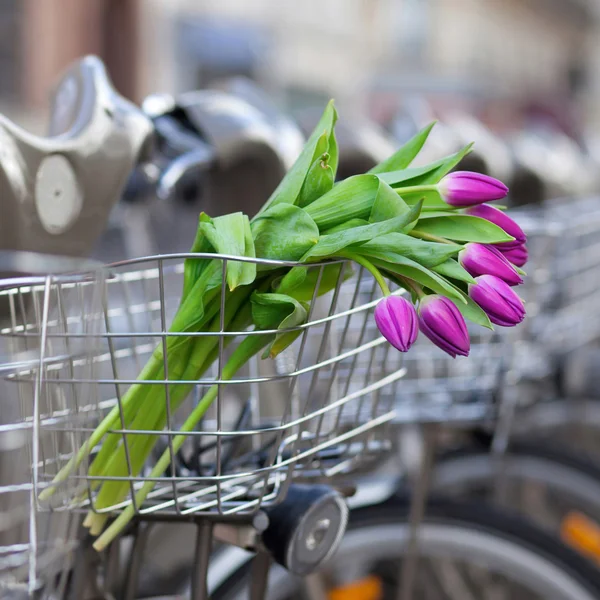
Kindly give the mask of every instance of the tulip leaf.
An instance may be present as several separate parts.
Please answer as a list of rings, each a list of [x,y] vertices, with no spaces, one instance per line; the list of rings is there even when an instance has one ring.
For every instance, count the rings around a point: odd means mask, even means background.
[[[278,293],[255,293],[251,297],[253,320],[258,329],[288,329],[296,327],[305,323],[308,315],[308,307],[290,296]],[[263,357],[274,357],[290,345],[301,334],[302,330],[280,332],[267,348]]]
[[[318,156],[311,166],[302,187],[296,204],[300,207],[304,207],[320,197],[332,189],[334,184],[334,172],[329,164],[330,156],[326,151]]]
[[[333,128],[337,119],[337,114],[332,100],[326,107],[323,114],[305,145],[300,155],[260,211],[257,216],[261,216],[263,212],[273,206],[281,203],[292,204],[296,202],[309,170],[316,157],[324,151],[318,152],[317,146],[322,135],[327,134],[330,147],[333,134]],[[333,166],[337,160],[337,155],[334,162],[333,153],[337,154],[337,148],[330,150],[330,164],[335,173]]]
[[[215,218],[209,222],[202,220],[198,227],[217,253],[233,256],[255,258],[254,242],[252,238],[248,216],[240,212],[236,212]],[[256,264],[251,262],[245,262],[231,260],[227,261],[227,270],[226,275],[228,285],[231,291],[240,285],[247,285],[253,282],[256,276]]]
[[[353,276],[353,271],[351,264],[340,262],[326,265],[319,267],[312,267],[300,266],[292,268],[274,287],[278,293],[282,293],[287,294],[302,302],[308,302],[312,301],[317,281],[319,281],[319,287],[317,296],[321,296],[335,288],[340,278],[342,266],[346,265],[342,274],[343,282]],[[320,270],[323,273],[319,276]]]
[[[442,263],[434,266],[432,268],[435,272],[445,277],[472,284],[476,283],[474,278],[455,260],[449,259]]]
[[[462,159],[470,152],[473,144],[469,144],[457,152],[451,155],[428,164],[421,167],[415,167],[394,171],[381,173],[377,176],[393,187],[404,187],[420,185],[429,185],[438,183],[443,177],[459,164]]]
[[[334,179],[337,173],[338,166],[339,162],[339,150],[335,133],[335,131],[332,127],[329,137],[329,142],[327,151],[329,155],[329,165],[332,171]]]
[[[369,221],[363,219],[355,218],[356,219],[351,219],[341,224],[326,230],[327,231],[323,232],[328,234],[353,228],[358,226],[367,225],[369,224]]]
[[[391,156],[371,169],[369,173],[378,174],[391,171],[395,171],[405,169],[409,166],[420,151],[428,138],[430,133],[436,122],[434,121],[420,131]]]
[[[379,222],[408,213],[410,209],[406,203],[402,200],[393,188],[383,181],[379,181],[378,191],[372,207],[369,219],[370,222]]]
[[[386,234],[393,232],[401,232],[410,227],[417,219],[421,209],[420,204],[412,207],[406,214],[383,221],[349,229],[330,234],[322,235],[318,243],[309,250],[302,260],[304,262],[310,259],[314,259],[333,256],[341,251],[348,246],[365,242]]]
[[[252,221],[251,226],[257,256],[261,258],[288,261],[298,261],[312,247],[319,241],[319,231],[314,221],[303,209],[291,204],[275,205],[263,212]],[[269,265],[259,265],[259,270],[263,271],[275,268]]]
[[[215,259],[210,261],[198,278],[181,304],[174,317],[169,331],[178,332],[193,331],[205,321],[206,314],[206,308],[210,301],[216,297],[220,292],[222,281],[222,260]],[[168,336],[167,342],[169,349],[185,341],[185,337]]]
[[[379,190],[379,178],[375,175],[364,174],[350,177],[338,183],[327,193],[304,208],[312,217],[322,231],[328,229],[355,218],[368,219]]]
[[[452,257],[457,255],[463,246],[452,244],[446,244],[423,241],[401,233],[390,233],[371,240],[363,244],[351,247],[352,252],[363,255],[381,259],[394,263],[398,257],[405,257],[415,261],[428,268],[445,263]]]
[[[418,224],[414,231],[434,235],[453,240],[468,242],[495,243],[510,241],[514,240],[514,238],[505,233],[501,228],[487,220],[477,217],[461,214],[449,214],[442,217],[429,217],[425,216],[419,220]]]
[[[184,281],[181,301],[180,304],[182,304],[202,272],[211,261],[205,258],[188,258],[184,260]],[[206,213],[201,212],[199,217],[199,225],[197,229],[195,238],[189,253],[210,253],[212,249],[212,245],[202,231],[200,227],[200,223],[212,221]]]
[[[372,260],[373,264],[379,268],[401,276],[407,277],[434,291],[460,303],[466,303],[464,296],[457,288],[448,282],[442,277],[414,261],[407,258],[400,257],[395,259],[393,263],[376,259]]]

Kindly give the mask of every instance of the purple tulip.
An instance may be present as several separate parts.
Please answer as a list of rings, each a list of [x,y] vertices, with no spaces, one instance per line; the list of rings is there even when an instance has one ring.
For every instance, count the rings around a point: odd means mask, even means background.
[[[514,267],[496,247],[477,243],[467,243],[458,255],[460,264],[474,277],[481,275],[488,274],[495,275],[510,285],[517,285],[523,283],[523,280]]]
[[[413,304],[404,297],[396,296],[387,296],[380,301],[375,308],[374,315],[377,326],[379,330],[389,343],[393,345],[399,351],[404,352],[408,351],[417,338],[418,333],[417,314]]]
[[[497,325],[508,327],[515,326],[523,321],[525,314],[525,310],[521,298],[515,293],[513,289],[500,279],[492,275],[482,275],[476,278],[477,284],[469,284],[469,295],[487,314],[491,322]]]
[[[486,204],[469,207],[465,212],[470,215],[485,219],[493,223],[499,227],[507,234],[515,238],[515,241],[504,242],[494,245],[500,249],[510,249],[518,246],[526,241],[526,236],[521,227],[511,218],[504,212]]]
[[[447,175],[438,183],[438,189],[442,197],[447,204],[456,207],[466,207],[503,198],[508,194],[508,188],[503,183],[496,179],[489,176],[473,172],[463,171],[457,171]]]
[[[512,248],[507,249],[499,248],[505,258],[511,263],[518,267],[522,267],[527,263],[528,257],[528,252],[526,244],[520,244],[519,246]]]
[[[458,355],[469,356],[470,340],[465,321],[461,313],[452,301],[440,295],[429,295],[421,300],[419,306],[419,323],[420,329],[432,342],[454,358]]]

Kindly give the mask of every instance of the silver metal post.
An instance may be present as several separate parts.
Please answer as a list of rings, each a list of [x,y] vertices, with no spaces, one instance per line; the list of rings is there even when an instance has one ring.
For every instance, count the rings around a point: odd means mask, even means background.
[[[423,448],[420,466],[416,475],[411,501],[409,519],[410,530],[407,551],[402,564],[398,600],[411,600],[418,564],[418,529],[423,519],[427,497],[429,489],[437,439],[438,424],[428,423],[422,427],[423,437]]]
[[[125,586],[125,600],[135,600],[136,596],[140,570],[142,565],[144,552],[150,528],[149,524],[139,523],[134,532],[134,542],[130,553],[128,569]]]
[[[207,576],[211,550],[212,546],[212,534],[213,524],[209,521],[201,521],[197,526],[195,550],[194,570],[192,574],[191,589],[191,600],[208,600],[209,597],[207,587]]]
[[[249,600],[265,600],[268,583],[268,578],[272,560],[270,555],[266,552],[259,551],[253,559],[251,569],[251,577],[249,593]]]

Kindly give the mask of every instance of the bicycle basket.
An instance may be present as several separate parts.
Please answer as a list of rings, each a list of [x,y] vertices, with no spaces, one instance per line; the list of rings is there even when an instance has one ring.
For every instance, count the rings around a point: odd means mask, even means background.
[[[94,362],[95,374],[89,403],[73,407],[76,438],[87,438],[93,429],[81,414],[94,415],[97,423],[114,407],[118,407],[118,420],[109,432],[124,457],[119,472],[101,476],[86,474],[87,495],[77,506],[101,513],[113,513],[132,505],[139,514],[248,513],[282,498],[292,477],[312,478],[346,473],[388,449],[384,428],[378,427],[392,420],[396,384],[403,374],[401,354],[390,348],[373,324],[372,313],[379,297],[377,285],[370,274],[345,262],[309,265],[307,275],[323,295],[303,298],[309,305],[306,322],[285,331],[297,339],[274,359],[262,359],[260,353],[229,376],[226,365],[243,342],[253,336],[272,336],[273,331],[236,330],[223,307],[231,292],[223,285],[215,297],[220,300],[209,332],[169,333],[169,326],[180,302],[184,259],[210,258],[224,267],[237,261],[234,257],[195,255],[172,255],[127,261],[110,266],[105,281],[103,314],[93,321],[105,323]],[[164,422],[156,421],[156,428],[139,430],[124,398],[156,348],[164,356],[158,375],[142,384],[149,411],[152,402],[163,403]],[[186,343],[214,351],[214,362],[208,370],[196,370],[192,359],[170,360]],[[214,389],[215,399],[200,420],[193,424],[180,448],[177,433],[187,419]],[[153,449],[153,456],[137,471],[131,459],[143,438]],[[106,480],[122,489],[119,501],[103,502],[100,493]],[[60,390],[82,382],[68,376],[57,379],[45,378],[45,385]],[[170,457],[165,472],[151,476],[151,470],[162,452]],[[269,267],[275,275],[291,264],[256,260],[259,269]],[[135,493],[150,480],[155,487],[140,505]],[[90,450],[92,459],[103,444]]]
[[[93,325],[86,316],[99,312],[96,306],[98,288],[94,275],[71,278],[64,276],[33,277],[1,281],[0,300],[7,316],[0,327],[0,345],[3,358],[0,365],[2,398],[0,414],[0,596],[9,598],[28,597],[35,592],[37,598],[60,597],[66,585],[78,536],[79,515],[60,510],[81,483],[74,477],[61,486],[52,503],[43,505],[37,499],[45,479],[56,473],[81,442],[77,437],[77,430],[86,419],[80,412],[77,427],[72,427],[73,408],[91,393],[88,385],[76,381],[88,381],[92,376],[91,354],[87,350]],[[71,383],[57,389],[46,385],[47,378],[68,379]]]

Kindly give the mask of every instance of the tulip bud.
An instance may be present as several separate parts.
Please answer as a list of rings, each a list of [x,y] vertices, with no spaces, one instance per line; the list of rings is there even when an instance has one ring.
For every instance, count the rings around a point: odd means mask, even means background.
[[[466,207],[503,198],[508,194],[508,188],[503,183],[496,179],[488,176],[473,172],[463,171],[458,171],[447,175],[439,182],[438,187],[439,192],[446,203],[455,207]]]
[[[470,340],[465,321],[461,313],[452,301],[440,295],[429,295],[421,300],[419,306],[419,323],[420,329],[432,342],[454,358],[458,355],[468,356],[470,348]]]
[[[525,314],[525,310],[521,298],[515,293],[513,289],[500,279],[492,275],[482,275],[476,278],[477,284],[469,284],[469,295],[487,314],[491,322],[497,325],[508,327],[515,326],[523,321]]]
[[[523,283],[523,280],[511,264],[500,251],[493,246],[476,243],[467,243],[458,255],[460,264],[474,277],[486,274],[495,275],[510,285],[517,285]]]
[[[469,207],[465,212],[470,215],[485,219],[500,227],[506,233],[516,239],[514,241],[498,243],[494,245],[500,249],[508,249],[513,248],[521,244],[526,242],[526,236],[521,227],[510,217],[504,212],[486,204]]]
[[[528,257],[528,252],[526,244],[521,244],[513,248],[506,249],[500,248],[500,250],[505,258],[511,263],[519,267],[523,267],[527,263]]]
[[[396,296],[387,296],[380,301],[375,308],[374,315],[377,326],[379,330],[389,343],[393,345],[399,351],[404,352],[408,351],[417,338],[418,333],[417,314],[415,309],[411,302],[404,297]]]

